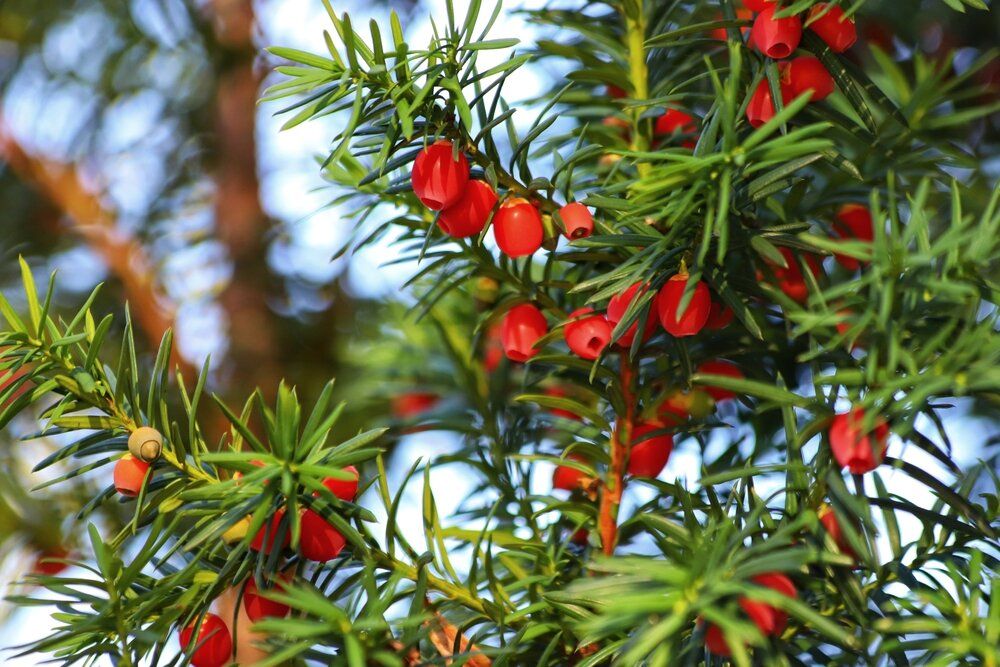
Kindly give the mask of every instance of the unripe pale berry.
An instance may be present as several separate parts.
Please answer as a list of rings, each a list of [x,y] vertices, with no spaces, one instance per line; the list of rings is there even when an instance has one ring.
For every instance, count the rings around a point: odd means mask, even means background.
[[[572,311],[564,328],[564,339],[572,352],[583,359],[592,360],[597,359],[610,342],[612,326],[602,314],[595,313],[592,308],[586,307]]]
[[[503,320],[501,332],[502,343],[506,356],[513,361],[520,362],[525,362],[538,354],[540,350],[535,347],[539,339],[547,333],[548,326],[544,316],[538,308],[528,303],[524,303],[511,308],[506,314]]]
[[[128,497],[134,497],[138,495],[144,484],[150,464],[136,458],[130,454],[126,454],[116,463],[113,473],[114,486],[119,494]]]
[[[750,44],[769,57],[775,59],[788,58],[798,47],[802,34],[802,20],[797,16],[775,18],[776,8],[772,6],[766,8],[757,16],[751,29]]]
[[[676,338],[695,335],[705,326],[711,307],[711,297],[707,286],[701,280],[695,284],[694,292],[685,309],[681,310],[680,305],[688,280],[688,274],[677,274],[669,279],[660,290],[657,296],[657,307],[660,320],[665,330]]]
[[[196,667],[222,667],[230,662],[233,649],[232,638],[229,630],[222,618],[215,614],[208,612],[198,627],[197,621],[182,629],[179,634],[179,642],[182,649],[186,651],[190,647],[198,646],[191,655],[190,664]],[[197,626],[198,634],[193,636]]]
[[[851,473],[859,475],[872,471],[882,463],[886,455],[889,427],[881,417],[877,417],[869,430],[865,431],[866,413],[862,407],[856,407],[848,412],[835,415],[829,430],[830,447],[834,458],[841,467],[848,468]]]
[[[136,429],[129,435],[128,442],[128,447],[131,455],[136,458],[147,463],[150,463],[158,459],[162,451],[163,437],[159,431],[152,427],[144,426]]]
[[[525,199],[513,197],[506,200],[502,203],[493,220],[494,237],[498,246],[503,253],[513,258],[531,255],[541,247],[545,235],[541,216],[537,208]]]
[[[854,21],[847,17],[842,7],[825,3],[819,3],[810,8],[806,27],[816,33],[835,53],[842,53],[851,47],[857,40],[857,31]]]
[[[447,234],[454,238],[465,238],[479,234],[485,228],[490,215],[498,200],[496,193],[490,185],[484,181],[478,180],[470,180],[465,188],[464,192],[458,201],[441,212],[437,221],[438,226]]]
[[[467,159],[460,151],[455,158],[452,141],[441,140],[424,148],[419,154],[414,162],[411,175],[413,191],[425,206],[436,211],[445,209],[459,201],[465,191],[469,178],[469,167]]]

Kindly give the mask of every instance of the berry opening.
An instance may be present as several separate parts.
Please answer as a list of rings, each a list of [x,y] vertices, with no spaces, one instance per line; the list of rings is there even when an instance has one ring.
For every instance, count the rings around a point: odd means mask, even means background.
[[[769,57],[776,59],[782,59],[787,57],[791,54],[792,50],[787,44],[777,43],[770,47],[768,54]]]

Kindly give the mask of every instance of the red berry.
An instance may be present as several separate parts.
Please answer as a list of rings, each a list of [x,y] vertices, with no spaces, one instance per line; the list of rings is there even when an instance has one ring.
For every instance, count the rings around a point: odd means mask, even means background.
[[[506,314],[502,323],[501,338],[505,354],[510,360],[518,362],[525,362],[538,354],[540,350],[535,347],[539,339],[547,333],[548,326],[544,316],[538,308],[528,303],[523,303],[511,308]]]
[[[734,311],[727,305],[713,298],[711,304],[709,315],[705,325],[707,329],[714,330],[719,330],[728,326],[734,318]]]
[[[580,421],[581,417],[578,415],[565,409],[559,408],[548,408],[548,411],[553,415],[568,419]],[[567,397],[568,394],[563,390],[557,387],[549,387],[544,390],[544,393],[548,396],[559,398]]]
[[[824,66],[817,58],[810,56],[801,56],[790,61],[787,67],[786,72],[790,97],[794,98],[807,92],[811,92],[810,102],[816,102],[823,100],[833,92],[835,87],[833,78]]]
[[[625,98],[629,95],[625,90],[618,86],[609,83],[606,87],[606,94],[610,97],[614,99],[620,99]]]
[[[346,541],[342,534],[319,514],[311,509],[307,509],[301,515],[301,531],[299,547],[299,551],[302,557],[317,562],[326,562],[338,556],[346,544]]]
[[[587,483],[589,479],[587,475],[582,471],[572,467],[559,465],[556,468],[553,474],[553,488],[571,491],[583,488]],[[583,463],[585,461],[580,455],[571,454],[566,458]]]
[[[290,607],[282,603],[266,598],[258,587],[254,578],[250,576],[245,585],[243,595],[243,604],[247,615],[251,621],[256,622],[265,618],[281,618],[287,616],[290,611]],[[279,580],[271,590],[284,589],[284,583]]]
[[[628,473],[634,476],[654,478],[662,471],[668,460],[673,448],[673,438],[671,434],[665,433],[653,436],[649,435],[654,432],[663,430],[665,425],[653,422],[636,424],[632,431],[631,436],[632,442],[628,464]]]
[[[857,40],[857,33],[854,21],[846,17],[844,10],[838,6],[825,3],[818,3],[811,8],[808,15],[807,27],[814,32],[836,53],[842,53],[851,47]]]
[[[857,561],[857,555],[850,546],[844,534],[834,510],[829,505],[823,505],[818,512],[818,516],[821,523],[824,528],[836,545],[840,552]]]
[[[281,524],[285,514],[285,508],[280,508],[274,513],[269,521],[265,521],[252,540],[250,544],[250,548],[255,551],[263,551],[267,554],[270,554],[278,543],[279,536],[281,540],[279,550],[287,548],[290,542],[291,530],[289,526],[282,526]],[[265,546],[265,538],[267,542]]]
[[[628,308],[635,299],[645,293],[646,288],[640,281],[610,299],[607,309],[606,316],[613,328],[623,319]],[[621,336],[617,341],[618,345],[625,348],[631,347],[638,329],[639,322],[635,321]],[[654,332],[656,327],[656,316],[652,313],[648,313],[644,329],[643,340],[647,340]]]
[[[773,6],[778,0],[743,0],[744,7],[755,12],[764,12],[769,6]]]
[[[771,262],[767,262],[777,282],[777,287],[791,299],[801,304],[808,300],[809,288],[804,276],[800,265],[794,253],[788,247],[780,247],[779,251],[788,267],[781,267]],[[820,275],[820,267],[815,257],[810,254],[804,254],[803,257],[814,276]],[[763,277],[762,273],[759,278]]]
[[[743,378],[744,375],[737,365],[727,361],[722,360],[706,361],[697,367],[697,372],[706,374],[719,375],[735,378]],[[707,386],[702,387],[717,403],[735,397],[736,393],[729,390],[717,387]]]
[[[579,546],[587,546],[589,543],[589,531],[584,528],[580,528],[571,535],[570,542]]]
[[[717,626],[713,624],[708,624],[705,633],[705,644],[707,649],[712,653],[719,656],[731,656],[731,651],[726,641],[722,630]]]
[[[501,360],[504,355],[504,347],[502,341],[502,325],[499,323],[494,323],[488,330],[485,337],[483,356],[483,364],[487,372],[493,372],[498,367]]]
[[[578,356],[584,359],[593,360],[597,359],[610,342],[612,326],[604,315],[595,313],[592,308],[586,307],[572,311],[564,328],[564,338],[571,351]]]
[[[151,465],[134,457],[130,454],[125,454],[116,464],[113,471],[113,480],[115,488],[120,495],[127,497],[137,497],[144,484],[147,473]]]
[[[566,238],[573,239],[586,238],[592,234],[594,229],[594,222],[592,214],[587,207],[578,202],[573,202],[562,207],[559,211],[559,215],[564,225]]]
[[[480,180],[470,180],[460,199],[440,213],[437,224],[445,233],[454,238],[465,238],[479,234],[485,227],[492,211],[498,200],[495,192],[489,184]]]
[[[708,392],[698,388],[694,388],[687,392],[676,390],[667,395],[657,407],[657,418],[662,422],[669,425],[679,425],[691,419],[704,419],[714,408],[714,402]]]
[[[763,79],[759,83],[752,96],[748,104],[746,111],[746,115],[749,122],[752,127],[757,128],[762,126],[773,118],[776,112],[772,94],[767,79]]]
[[[775,18],[776,7],[767,7],[756,17],[751,32],[750,41],[751,45],[769,57],[775,59],[787,58],[797,49],[802,35],[802,21],[797,15],[783,18]]]
[[[661,323],[666,331],[675,337],[682,337],[695,335],[705,326],[711,307],[711,297],[707,286],[702,282],[697,282],[692,297],[683,311],[679,307],[688,279],[688,274],[677,274],[669,279],[660,290],[657,296],[657,309]]]
[[[495,240],[502,252],[513,258],[530,255],[540,249],[543,239],[543,224],[538,209],[525,199],[514,197],[503,202],[494,217],[493,228]]]
[[[654,127],[654,134],[659,137],[674,135],[675,133],[687,135],[694,134],[697,130],[697,124],[692,116],[684,112],[677,109],[667,109],[664,113],[657,118]],[[693,148],[696,142],[689,139],[683,143],[684,147],[689,148]]]
[[[741,607],[762,633],[769,636],[775,636],[784,631],[788,620],[787,614],[771,605],[745,597],[740,599],[739,603]],[[752,578],[753,582],[761,586],[771,589],[788,597],[797,598],[797,591],[791,580],[783,574],[771,572],[758,575]]]
[[[398,419],[411,419],[431,409],[438,402],[439,398],[436,394],[428,392],[408,392],[392,398],[392,407],[393,415]]]
[[[724,28],[716,28],[711,31],[710,36],[714,39],[721,41],[726,41],[728,38],[728,31]],[[742,8],[736,8],[736,15],[737,19],[747,21],[753,18],[753,13],[750,9]],[[749,31],[749,27],[741,27],[741,33],[745,35]],[[724,20],[724,16],[720,13],[716,17],[717,20]]]
[[[45,549],[38,553],[32,567],[32,572],[39,575],[56,576],[68,568],[69,564],[63,561],[68,558],[70,554],[65,548],[60,546]]]
[[[839,466],[848,468],[851,473],[860,475],[872,471],[881,464],[885,457],[889,432],[889,427],[881,417],[876,418],[873,426],[867,431],[863,431],[865,424],[865,409],[857,407],[848,412],[835,415],[829,430],[830,448]]]
[[[198,628],[197,621],[182,629],[179,634],[179,642],[182,649],[186,651],[189,646],[198,646],[191,655],[190,664],[196,667],[221,667],[229,663],[232,655],[233,647],[230,631],[222,618],[215,614],[207,613]],[[199,631],[195,639],[191,638],[197,626]]]
[[[859,204],[846,204],[841,206],[836,215],[835,229],[843,239],[852,239],[871,243],[874,239],[874,230],[872,218],[868,208]],[[836,261],[849,270],[856,270],[862,264],[858,259],[841,254],[835,254]]]
[[[342,470],[353,477],[350,479],[346,479],[327,477],[322,483],[334,496],[341,500],[348,502],[353,502],[356,498],[359,486],[359,473],[356,467],[351,465]]]
[[[413,165],[411,176],[413,191],[426,207],[436,211],[445,209],[459,201],[465,190],[469,180],[469,167],[466,157],[461,152],[455,159],[452,141],[441,140],[424,148],[417,157]]]

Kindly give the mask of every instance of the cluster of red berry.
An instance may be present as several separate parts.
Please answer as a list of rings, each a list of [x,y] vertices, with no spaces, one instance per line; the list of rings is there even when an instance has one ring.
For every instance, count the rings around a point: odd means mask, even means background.
[[[538,204],[522,197],[507,196],[494,213],[499,198],[493,187],[484,180],[471,179],[468,159],[450,140],[439,140],[420,151],[413,164],[411,178],[413,191],[425,206],[434,211],[439,211],[437,222],[440,229],[453,238],[466,238],[482,233],[493,214],[492,226],[495,240],[502,253],[513,258],[531,255],[541,247],[545,237],[545,228]],[[569,239],[588,237],[593,231],[594,223],[591,213],[583,204],[572,202],[559,209],[558,215]]]
[[[162,452],[163,437],[157,430],[149,427],[141,427],[134,430],[129,436],[129,451],[115,465],[113,476],[116,490],[124,497],[137,497],[151,476],[152,465]],[[206,614],[200,623],[195,622],[182,629],[179,636],[182,649],[193,643],[197,647],[192,654],[191,663],[195,667],[219,667],[229,663],[232,652],[231,634],[223,619],[214,614]],[[300,512],[300,531],[299,554],[303,559],[318,562],[326,562],[338,556],[346,544],[345,537],[316,510],[302,508]],[[290,546],[291,532],[285,519],[285,508],[278,508],[252,538],[249,546],[252,550],[269,554],[276,548],[283,551]],[[252,622],[268,617],[283,617],[290,611],[289,607],[263,596],[252,576],[245,584],[242,597],[244,610]],[[326,490],[341,501],[354,502],[359,486],[359,472],[353,465],[344,469],[345,478],[327,477],[322,483]],[[222,537],[229,543],[244,538],[251,520],[247,516]],[[284,576],[272,583],[279,588],[290,580],[290,576]],[[233,473],[232,482],[239,486],[243,477],[242,473]],[[253,460],[252,465],[263,467],[263,461]],[[314,492],[312,497],[319,497],[320,493]]]
[[[803,32],[803,22],[800,16],[775,17],[782,9],[775,0],[744,0],[745,11],[758,12],[750,30],[749,45],[770,58],[783,61],[778,63],[780,93],[784,104],[806,93],[810,93],[810,102],[818,102],[830,95],[835,87],[833,78],[819,60],[812,56],[802,56],[787,60],[798,48]],[[805,26],[821,38],[832,51],[840,53],[851,47],[857,39],[856,27],[840,6],[820,3],[810,8]],[[750,100],[746,110],[747,119],[753,127],[760,127],[775,116],[775,106],[769,82],[764,78],[759,83]]]

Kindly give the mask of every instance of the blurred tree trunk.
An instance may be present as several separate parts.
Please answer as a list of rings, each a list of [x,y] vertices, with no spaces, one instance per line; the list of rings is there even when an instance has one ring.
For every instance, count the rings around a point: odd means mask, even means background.
[[[254,15],[251,0],[213,0],[211,6],[214,29],[221,53],[214,113],[216,148],[214,152],[216,189],[215,218],[219,238],[228,250],[233,272],[231,279],[219,298],[227,316],[229,346],[224,373],[226,386],[242,397],[257,386],[269,397],[274,393],[282,375],[277,317],[266,302],[271,287],[270,274],[267,268],[267,235],[270,225],[260,203],[256,141],[256,110],[262,75],[255,66]]]

